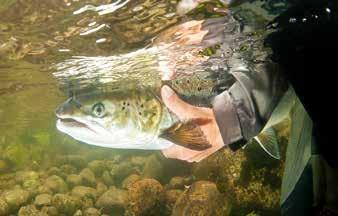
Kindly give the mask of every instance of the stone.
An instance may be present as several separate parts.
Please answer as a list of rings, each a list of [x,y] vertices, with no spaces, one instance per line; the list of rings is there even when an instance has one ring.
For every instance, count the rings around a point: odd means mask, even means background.
[[[9,215],[9,210],[10,210],[8,205],[5,201],[4,199],[0,198],[0,216],[4,216]]]
[[[59,216],[59,214],[56,208],[57,207],[51,206],[43,206],[41,210],[41,212],[47,214],[49,216]]]
[[[138,156],[134,156],[132,157],[131,158],[131,163],[135,166],[142,166],[146,163],[147,159],[147,157]]]
[[[126,189],[130,188],[128,187],[130,186],[137,181],[141,179],[142,178],[138,175],[136,174],[132,174],[130,175],[122,181],[122,188]]]
[[[78,198],[74,197],[64,194],[55,194],[52,199],[52,205],[55,206],[58,212],[58,213],[62,213],[68,215],[73,215],[81,206],[81,202]]]
[[[191,215],[203,215],[207,216],[222,215],[228,215],[230,211],[230,206],[225,197],[219,192],[215,183],[208,181],[198,181],[193,183],[190,188],[180,195],[175,204],[172,212],[172,216]]]
[[[84,212],[84,216],[100,216],[101,214],[101,213],[98,209],[94,208],[87,208]]]
[[[108,188],[104,183],[100,182],[98,182],[96,188],[98,195],[101,195],[108,190]]]
[[[163,175],[164,169],[163,171],[163,166],[156,156],[157,155],[152,155],[148,157],[144,165],[144,167],[142,173],[142,177],[147,178],[153,178],[159,180]]]
[[[95,205],[97,208],[102,209],[102,212],[106,213],[110,213],[118,211],[119,212],[123,211],[124,208],[127,201],[127,191],[125,190],[118,189],[114,187],[111,187],[111,188],[100,196],[96,202]]]
[[[3,196],[4,201],[8,204],[10,211],[15,211],[28,202],[30,198],[30,194],[28,191],[17,188],[18,189],[15,189],[4,192],[2,196]]]
[[[172,190],[167,190],[165,193],[165,205],[167,209],[168,210],[166,211],[171,213],[174,206],[176,202],[179,197],[183,192],[182,190],[176,189],[170,189]]]
[[[101,176],[103,172],[104,172],[106,168],[105,165],[105,161],[101,160],[94,160],[89,163],[88,164],[88,168],[92,170],[96,176]]]
[[[95,174],[88,168],[86,168],[82,170],[79,175],[81,176],[83,180],[83,184],[87,186],[96,186],[96,181]]]
[[[163,197],[163,188],[162,186],[157,180],[153,179],[143,179],[138,181],[131,185],[128,189],[128,201],[126,209],[127,213],[131,215],[147,215],[148,211],[153,209],[162,201]]]
[[[110,174],[115,181],[120,182],[126,177],[131,174],[135,172],[135,170],[131,163],[130,163],[127,161],[117,164],[115,164],[111,169]]]
[[[36,209],[37,208],[33,205],[27,205],[29,206],[25,206],[21,207],[19,211],[18,212],[18,216],[49,216],[44,213],[43,213]]]
[[[82,198],[87,197],[92,199],[95,200],[97,196],[97,192],[96,189],[90,187],[82,186],[77,186],[72,189],[71,194],[72,196]]]
[[[168,189],[184,189],[186,185],[190,185],[192,182],[192,178],[188,177],[174,176],[176,177],[171,178],[167,186]]]
[[[74,216],[83,216],[83,214],[81,210],[77,210],[73,215]]]
[[[67,176],[66,180],[67,184],[71,187],[77,186],[82,184],[83,180],[82,181],[82,176],[80,175],[75,174],[71,174]]]
[[[77,169],[73,166],[69,164],[65,164],[60,167],[61,172],[67,175],[76,173],[77,171]]]
[[[108,171],[104,171],[101,178],[102,178],[103,182],[107,185],[110,186],[114,184],[114,182],[109,172]]]
[[[36,196],[34,202],[34,203],[37,207],[46,206],[52,205],[51,204],[52,196],[49,194],[40,194]]]
[[[44,184],[45,187],[50,189],[52,192],[57,193],[64,193],[68,191],[68,187],[67,185],[62,178],[56,175],[53,175],[46,179],[46,180]]]

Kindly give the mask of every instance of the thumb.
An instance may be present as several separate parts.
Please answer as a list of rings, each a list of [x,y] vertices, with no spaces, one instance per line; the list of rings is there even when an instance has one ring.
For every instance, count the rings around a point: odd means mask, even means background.
[[[194,111],[194,107],[180,99],[178,96],[169,86],[165,85],[164,85],[161,90],[161,95],[164,103],[168,108],[171,111],[176,114],[179,118],[183,119],[185,118],[189,118],[189,115]]]

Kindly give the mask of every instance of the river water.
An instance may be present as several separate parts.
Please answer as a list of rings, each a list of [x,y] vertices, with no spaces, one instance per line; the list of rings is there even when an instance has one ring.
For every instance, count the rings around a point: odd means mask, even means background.
[[[176,10],[178,2],[174,0],[71,0],[2,0],[0,7],[0,215],[173,215],[213,215],[279,215],[279,200],[283,163],[267,156],[262,150],[256,148],[243,150],[234,153],[224,149],[199,163],[193,164],[176,160],[166,159],[159,151],[123,150],[102,148],[81,143],[58,131],[55,126],[55,108],[67,98],[67,94],[53,74],[56,72],[53,66],[74,56],[109,56],[131,52],[149,45],[151,39],[167,28],[186,20],[219,17],[228,9],[221,2],[211,1],[201,5],[187,15],[177,15]],[[264,28],[264,24],[278,13],[283,4],[268,0],[265,4],[246,4],[232,10],[243,21],[245,32]],[[281,126],[280,141],[286,143],[288,131],[285,124]]]

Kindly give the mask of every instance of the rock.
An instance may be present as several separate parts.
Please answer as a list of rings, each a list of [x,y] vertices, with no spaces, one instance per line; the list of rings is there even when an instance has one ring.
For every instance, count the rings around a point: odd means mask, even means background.
[[[78,198],[63,194],[57,194],[53,196],[52,201],[52,205],[55,206],[58,212],[58,213],[62,213],[68,215],[73,215],[81,206],[81,202]]]
[[[107,185],[110,186],[114,184],[114,182],[109,172],[108,171],[104,171],[101,178],[102,178],[103,182]]]
[[[84,216],[100,216],[101,214],[101,213],[98,209],[94,208],[87,208],[84,212]]]
[[[74,216],[83,216],[83,214],[81,210],[77,210],[73,215]]]
[[[25,206],[21,207],[18,213],[18,216],[49,216],[44,213],[43,213],[36,209],[37,208],[33,205],[27,205],[29,206]]]
[[[57,210],[54,206],[44,206],[43,208],[42,206],[41,212],[47,214],[49,216],[58,216],[59,214]]]
[[[66,181],[70,187],[72,187],[77,186],[82,184],[83,180],[82,181],[82,176],[75,174],[71,174],[67,176]]]
[[[8,204],[10,211],[15,211],[28,202],[30,197],[30,193],[28,191],[20,189],[15,189],[11,190],[4,192],[2,196],[3,196],[5,202]]]
[[[52,168],[48,169],[47,174],[49,176],[55,175],[60,176],[62,175],[61,169],[57,167],[50,167]]]
[[[153,179],[143,179],[138,181],[131,185],[128,189],[128,201],[127,208],[126,210],[128,214],[133,215],[147,215],[148,211],[153,209],[162,201],[163,195],[163,188],[162,186],[157,180]]]
[[[156,156],[157,155],[152,155],[148,157],[145,163],[142,173],[142,177],[147,178],[153,178],[159,180],[163,175],[163,166]]]
[[[100,209],[105,213],[119,212],[123,211],[124,208],[127,201],[127,191],[125,190],[118,189],[114,187],[111,187],[111,188],[100,196],[95,204],[96,207]]]
[[[82,186],[77,186],[73,188],[71,192],[71,195],[77,197],[82,198],[87,197],[92,199],[95,200],[97,196],[97,192],[96,189],[90,187]]]
[[[114,181],[115,179],[117,182],[121,182],[124,178],[131,174],[135,172],[135,170],[131,163],[130,163],[127,161],[119,164],[115,164],[111,169],[110,173]]]
[[[103,172],[104,172],[106,168],[105,165],[105,161],[99,160],[94,160],[89,163],[88,164],[88,168],[92,170],[95,174],[97,176],[101,176]]]
[[[67,164],[63,165],[60,167],[61,172],[65,174],[73,174],[77,172],[77,170],[74,166]]]
[[[130,186],[137,181],[141,179],[142,178],[138,175],[136,174],[132,174],[130,175],[122,181],[122,188],[126,189],[130,188],[128,187]]]
[[[53,194],[53,191],[51,189],[44,185],[40,185],[37,190],[37,193],[43,194],[41,193]]]
[[[179,197],[183,192],[182,190],[174,189],[170,190],[167,190],[165,193],[165,198],[164,198],[165,200],[167,211],[171,213],[174,206],[176,202]]]
[[[56,175],[53,175],[46,179],[46,180],[44,184],[45,187],[50,189],[52,192],[57,193],[64,193],[68,191],[68,187],[67,185],[62,178]]]
[[[31,180],[38,180],[39,178],[39,174],[37,172],[33,171],[17,171],[15,175],[15,179],[18,184],[22,184],[26,181]]]
[[[0,198],[0,216],[4,216],[9,215],[9,210],[10,210],[8,205],[5,201],[4,199]]]
[[[79,170],[85,167],[87,163],[86,162],[82,155],[62,155],[64,156],[59,156],[57,160],[59,164],[59,165],[68,164],[69,164],[75,167]]]
[[[108,190],[108,188],[104,183],[100,182],[98,182],[96,188],[98,195],[101,195]]]
[[[94,201],[96,201],[91,198],[87,197],[83,197],[81,200],[82,204],[81,208],[84,209],[85,209],[89,208],[94,207]]]
[[[135,166],[142,166],[146,163],[147,159],[147,157],[138,156],[134,156],[132,157],[131,158],[131,163]]]
[[[79,175],[81,176],[83,180],[83,184],[87,186],[96,186],[96,181],[95,174],[88,168],[86,168],[82,170]]]
[[[0,159],[0,173],[10,172],[9,171],[11,170],[12,166],[9,161],[4,159]]]
[[[203,215],[207,216],[220,215],[228,215],[230,211],[229,203],[227,201],[218,190],[216,184],[212,182],[208,181],[197,181],[187,190],[178,198],[174,206],[172,213],[173,216],[190,215]]]
[[[185,187],[185,185],[190,185],[192,182],[192,178],[188,177],[174,176],[176,177],[171,178],[167,186],[168,189],[184,189]]]
[[[52,196],[49,194],[41,194],[37,196],[36,195],[34,202],[35,205],[39,207],[44,206],[49,206],[51,204]]]

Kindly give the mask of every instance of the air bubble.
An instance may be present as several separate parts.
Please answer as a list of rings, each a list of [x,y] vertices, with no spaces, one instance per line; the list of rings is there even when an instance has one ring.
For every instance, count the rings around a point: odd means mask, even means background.
[[[290,18],[289,21],[291,23],[296,23],[297,21],[297,19],[295,18]]]

